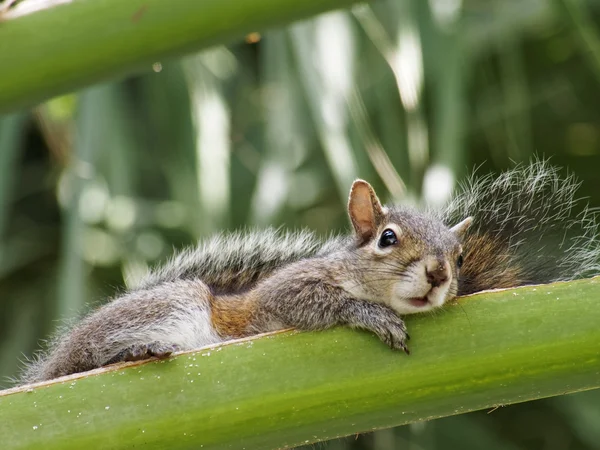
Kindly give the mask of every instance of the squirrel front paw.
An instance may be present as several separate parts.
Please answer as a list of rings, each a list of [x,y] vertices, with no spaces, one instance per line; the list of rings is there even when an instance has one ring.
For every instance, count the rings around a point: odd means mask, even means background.
[[[410,336],[408,335],[404,321],[396,315],[395,317],[386,318],[377,323],[371,330],[377,335],[377,337],[391,348],[398,350],[403,350],[408,356],[410,353],[406,341],[410,340]]]
[[[379,339],[393,349],[402,350],[408,355],[410,352],[407,347],[406,341],[410,340],[404,321],[391,309],[385,305],[364,301],[357,300],[346,304],[345,312],[347,318],[346,322],[351,326],[368,330],[376,334]]]

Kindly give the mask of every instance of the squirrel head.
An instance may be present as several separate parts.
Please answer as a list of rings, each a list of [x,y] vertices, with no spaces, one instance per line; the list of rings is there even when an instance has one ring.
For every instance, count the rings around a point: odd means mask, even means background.
[[[365,180],[358,180],[353,183],[349,196],[348,211],[355,234],[355,254],[358,260],[351,263],[355,265],[356,279],[344,286],[351,293],[366,300],[385,303],[399,313],[404,314],[422,312],[441,306],[456,296],[458,274],[463,262],[461,239],[473,220],[470,216],[449,229],[438,217],[408,208],[392,206],[382,206],[373,188]]]

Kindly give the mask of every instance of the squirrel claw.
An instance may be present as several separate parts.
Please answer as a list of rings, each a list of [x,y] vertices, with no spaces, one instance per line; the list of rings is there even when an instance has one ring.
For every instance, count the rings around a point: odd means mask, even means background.
[[[103,365],[105,365],[123,361],[135,361],[147,359],[154,357],[161,359],[167,358],[174,352],[179,351],[179,346],[175,344],[167,344],[156,341],[155,342],[140,344],[135,344],[128,347],[123,350]]]

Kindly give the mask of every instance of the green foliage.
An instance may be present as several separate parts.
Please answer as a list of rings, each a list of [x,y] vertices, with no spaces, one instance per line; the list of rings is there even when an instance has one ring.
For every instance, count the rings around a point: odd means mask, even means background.
[[[210,0],[134,1],[97,0],[73,2],[16,19],[0,21],[0,109],[7,111],[59,93],[67,93],[26,111],[0,116],[0,376],[15,376],[19,357],[31,354],[62,320],[77,316],[126,286],[133,286],[148,267],[165,260],[174,250],[220,230],[259,225],[306,226],[324,233],[346,227],[344,204],[349,182],[358,176],[368,179],[387,200],[437,203],[447,196],[454,184],[482,162],[481,173],[504,168],[512,161],[525,161],[536,153],[552,157],[552,164],[570,167],[583,181],[581,195],[600,206],[600,130],[596,116],[599,102],[597,2],[519,0],[446,2],[435,0],[382,0],[319,16],[281,28],[265,28],[335,7],[349,6],[353,1]],[[329,444],[330,448],[383,449],[412,445],[426,449],[453,447],[542,449],[550,441],[558,447],[598,449],[599,395],[597,391],[498,409],[491,414],[473,414],[427,422]],[[340,338],[387,358],[378,344],[340,330],[313,338],[322,344]],[[442,327],[442,314],[412,320],[415,326]],[[410,363],[430,347],[424,337],[416,338]],[[556,322],[556,335],[578,331],[568,320]],[[277,342],[312,340],[312,334],[273,339]],[[178,59],[174,56],[213,44],[222,44]],[[477,327],[480,317],[469,311],[464,317]],[[110,80],[133,72],[139,73],[119,83]],[[579,315],[594,317],[586,302]],[[100,79],[106,83],[71,92]],[[255,30],[244,41],[235,38]]]

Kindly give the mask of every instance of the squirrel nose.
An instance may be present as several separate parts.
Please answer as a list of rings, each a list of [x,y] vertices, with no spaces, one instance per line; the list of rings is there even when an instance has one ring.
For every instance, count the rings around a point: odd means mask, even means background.
[[[445,262],[441,261],[435,261],[435,262],[427,264],[426,269],[426,277],[428,282],[433,288],[438,287],[442,284],[448,280],[448,275],[446,266]]]

